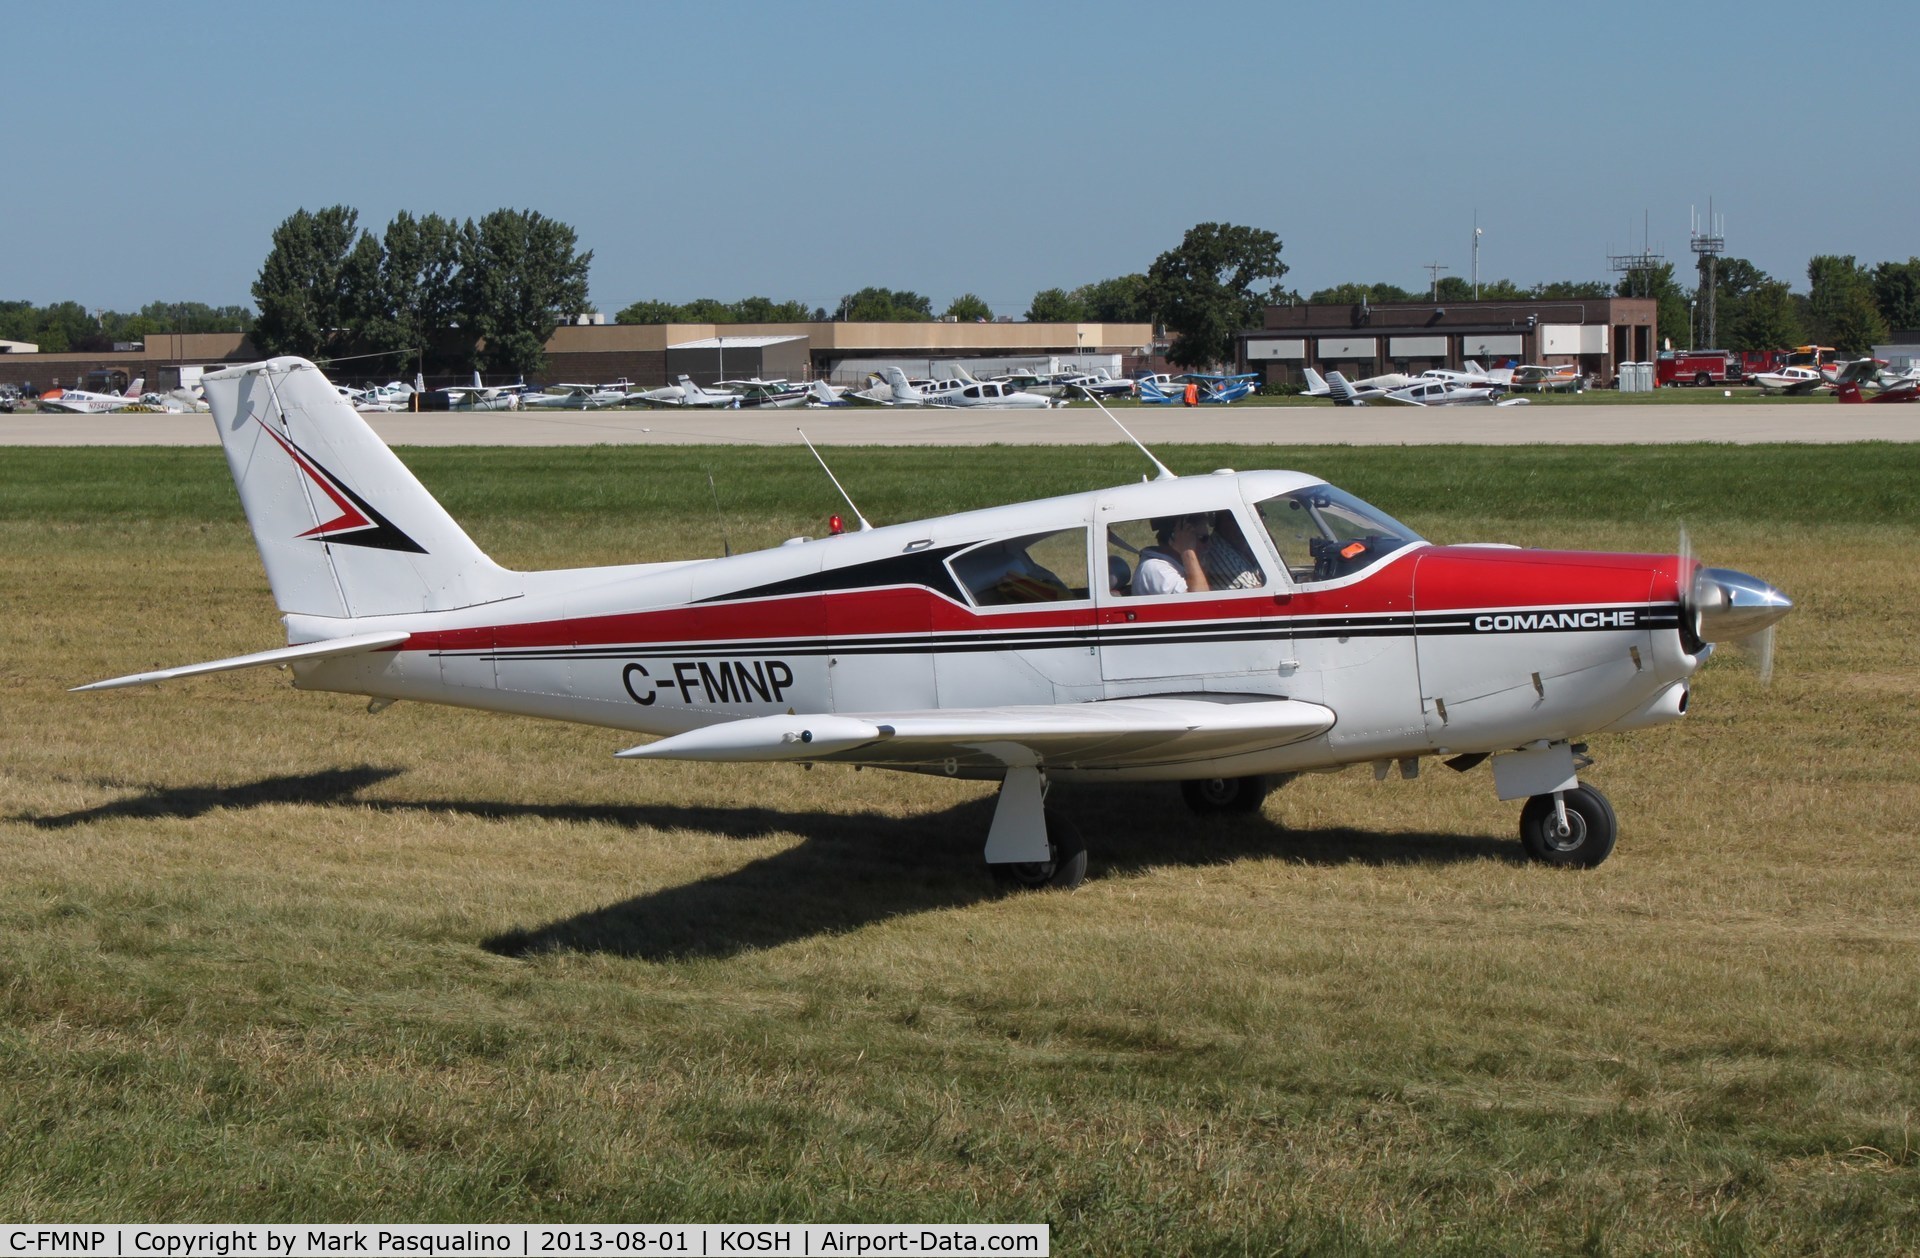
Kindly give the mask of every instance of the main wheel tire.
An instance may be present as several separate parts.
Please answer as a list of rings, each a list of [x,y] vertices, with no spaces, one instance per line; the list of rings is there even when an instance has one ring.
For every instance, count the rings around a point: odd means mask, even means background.
[[[1078,887],[1084,881],[1088,860],[1085,842],[1077,826],[1062,812],[1048,808],[1044,814],[1051,858],[1045,861],[997,863],[988,866],[995,880],[1011,886],[1028,889],[1053,888],[1068,890]]]
[[[1228,778],[1224,777],[1188,780],[1180,783],[1183,798],[1191,810],[1199,814],[1246,813],[1257,811],[1275,783],[1263,775]]]
[[[1543,863],[1563,867],[1592,868],[1603,862],[1613,850],[1617,836],[1617,818],[1606,797],[1590,785],[1582,784],[1564,794],[1569,833],[1556,835],[1556,813],[1553,794],[1533,795],[1523,809],[1520,824],[1520,839],[1529,858]]]

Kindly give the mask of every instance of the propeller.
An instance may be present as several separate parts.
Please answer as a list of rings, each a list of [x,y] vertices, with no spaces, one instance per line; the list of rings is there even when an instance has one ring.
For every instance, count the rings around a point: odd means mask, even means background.
[[[1776,625],[1793,609],[1793,602],[1780,590],[1760,578],[1731,569],[1697,566],[1688,532],[1683,525],[1679,533],[1680,606],[1684,623],[1701,643],[1730,643],[1753,658],[1759,681],[1764,686],[1770,684],[1773,668]],[[1684,575],[1691,569],[1691,581]]]

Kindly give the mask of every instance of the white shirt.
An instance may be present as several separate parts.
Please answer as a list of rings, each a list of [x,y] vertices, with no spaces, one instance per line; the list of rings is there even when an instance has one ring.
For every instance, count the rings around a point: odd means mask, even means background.
[[[1189,586],[1182,566],[1176,564],[1166,553],[1154,547],[1141,552],[1141,559],[1132,586],[1134,595],[1158,595],[1184,593],[1188,591]]]

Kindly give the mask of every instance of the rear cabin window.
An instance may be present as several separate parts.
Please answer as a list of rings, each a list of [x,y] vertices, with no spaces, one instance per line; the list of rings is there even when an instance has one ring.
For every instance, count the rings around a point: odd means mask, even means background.
[[[1089,598],[1087,575],[1087,534],[1084,528],[1072,528],[986,543],[958,554],[949,561],[953,573],[978,606],[989,607],[1082,600]]]

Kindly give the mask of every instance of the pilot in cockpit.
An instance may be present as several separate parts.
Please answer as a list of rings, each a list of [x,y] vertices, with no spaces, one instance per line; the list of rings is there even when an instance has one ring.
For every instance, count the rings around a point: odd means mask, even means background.
[[[1264,581],[1258,569],[1234,542],[1240,533],[1229,511],[1157,518],[1151,522],[1157,542],[1140,552],[1140,563],[1131,586],[1135,595],[1194,593],[1259,587]]]

